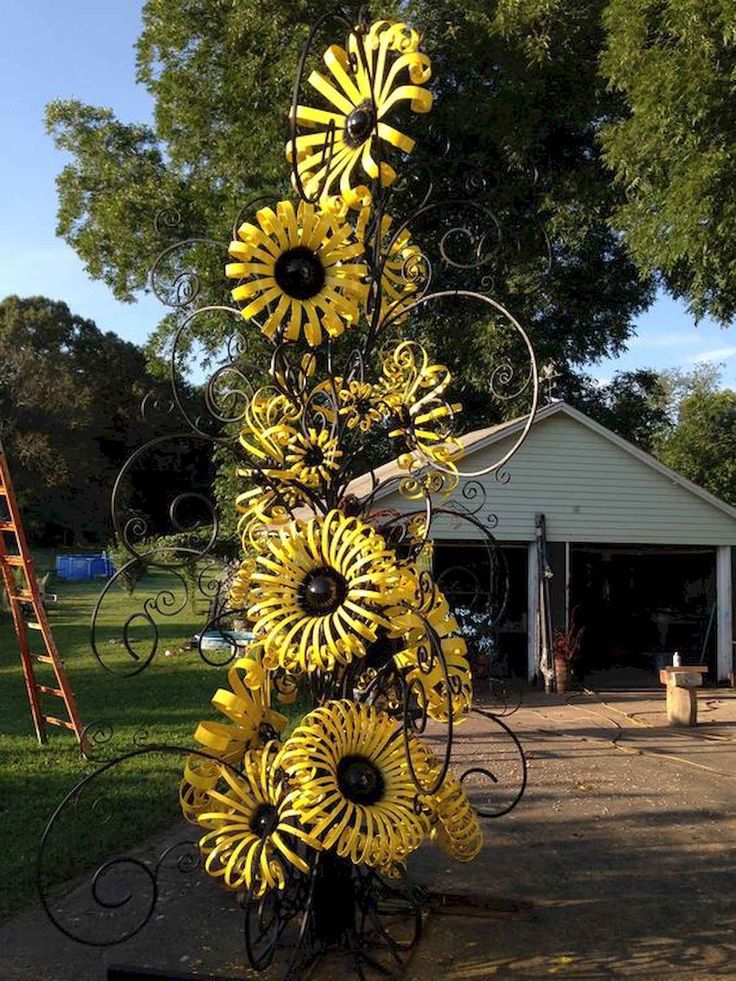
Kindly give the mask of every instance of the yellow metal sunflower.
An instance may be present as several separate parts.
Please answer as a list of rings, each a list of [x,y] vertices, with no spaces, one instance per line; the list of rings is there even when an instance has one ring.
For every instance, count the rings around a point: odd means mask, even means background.
[[[451,381],[450,371],[443,365],[432,363],[425,349],[414,341],[402,341],[383,355],[382,376],[378,386],[385,403],[390,407],[389,424],[389,436],[398,441],[407,450],[398,457],[398,465],[412,474],[410,482],[419,483],[417,475],[423,468],[433,464],[443,469],[429,474],[429,491],[448,493],[457,483],[457,461],[462,457],[463,446],[451,431],[452,419],[462,408],[460,404],[447,402],[443,395]],[[443,482],[445,474],[451,479]]]
[[[326,671],[364,655],[366,644],[375,640],[378,628],[387,626],[386,609],[415,596],[416,583],[397,567],[394,554],[376,531],[356,518],[334,509],[323,517],[318,515],[307,522],[298,520],[264,540],[264,553],[257,558],[258,567],[252,578],[250,618],[264,647],[264,662],[269,669],[278,665],[294,673],[318,670]]]
[[[194,738],[203,748],[204,752],[216,758],[211,761],[202,755],[192,754],[187,759],[180,789],[180,802],[185,818],[193,824],[206,806],[209,792],[215,788],[221,776],[219,761],[229,764],[239,764],[246,751],[261,744],[271,735],[282,732],[288,719],[270,707],[268,680],[258,655],[236,659],[228,671],[229,689],[218,689],[212,699],[212,704],[228,719],[230,723],[208,720],[202,721],[195,730]],[[249,654],[258,654],[257,645],[250,645]]]
[[[337,383],[337,396],[339,404],[338,412],[343,419],[348,429],[359,428],[361,432],[367,432],[383,418],[385,406],[380,390],[370,383],[357,380],[352,380],[345,385],[340,378]]]
[[[237,261],[226,265],[226,276],[242,281],[232,291],[233,300],[247,303],[242,309],[243,318],[249,319],[258,316],[267,306],[270,310],[261,330],[269,338],[296,342],[303,336],[311,347],[322,343],[324,333],[335,338],[359,318],[359,301],[366,296],[366,265],[352,261],[362,255],[363,247],[355,238],[351,226],[332,215],[315,211],[313,206],[301,201],[296,212],[290,201],[280,201],[275,210],[267,207],[260,209],[256,216],[258,224],[244,223],[238,230],[239,241],[230,242],[229,253]]]
[[[252,889],[254,897],[260,897],[271,888],[284,889],[289,865],[303,872],[309,872],[309,865],[299,850],[306,846],[318,849],[320,844],[294,821],[293,814],[284,805],[283,782],[277,779],[274,763],[278,749],[277,743],[271,742],[261,749],[247,751],[244,757],[242,777],[235,776],[228,768],[222,767],[221,774],[227,789],[210,791],[208,809],[197,817],[199,825],[208,831],[198,843],[205,860],[205,870],[214,877],[221,878],[226,887]]]
[[[256,517],[275,524],[283,523],[296,505],[305,502],[305,489],[326,488],[339,469],[342,452],[337,439],[330,429],[316,425],[308,425],[300,418],[303,408],[294,406],[283,394],[263,389],[256,393],[246,409],[240,442],[253,461],[253,467],[241,469],[239,475],[256,481],[256,486],[243,493],[237,500],[238,508],[245,516],[243,524]],[[305,400],[310,398],[309,393],[304,393]],[[314,391],[324,389],[324,384]]]
[[[241,515],[237,526],[245,549],[258,544],[258,539],[267,532],[270,525],[284,524],[291,519],[293,509],[306,501],[299,488],[284,482],[280,477],[287,468],[287,452],[298,431],[295,427],[303,411],[301,405],[296,405],[281,392],[270,388],[262,388],[255,393],[246,407],[239,439],[241,445],[253,462],[253,466],[238,470],[238,475],[248,480],[251,486],[237,497],[236,506]]]
[[[255,462],[262,464],[283,460],[283,451],[295,424],[302,414],[302,407],[295,404],[280,391],[271,387],[265,387],[256,391],[246,406],[239,438],[242,446]]]
[[[261,538],[268,534],[271,526],[287,523],[291,518],[291,508],[298,502],[286,487],[283,492],[256,486],[240,494],[236,499],[236,507],[241,516],[238,521],[238,532],[245,549],[258,547]],[[239,475],[246,476],[243,472],[239,471]],[[288,507],[285,502],[290,502]]]
[[[284,394],[270,388],[257,390],[246,407],[238,441],[253,462],[253,466],[239,471],[239,475],[261,481],[282,470],[285,466],[287,448],[295,433],[295,425],[301,416],[302,408],[293,404]],[[283,488],[284,498],[282,505],[285,509],[299,501],[298,495]]]
[[[279,476],[286,480],[296,480],[308,487],[313,488],[328,485],[340,466],[340,459],[343,454],[339,447],[338,441],[328,430],[310,427],[304,432],[295,431],[286,448],[285,460],[286,468]]]
[[[373,23],[365,33],[356,29],[349,37],[347,50],[333,44],[324,52],[323,59],[332,80],[313,70],[308,79],[309,84],[322,96],[329,108],[325,109],[301,105],[296,106],[296,125],[315,130],[298,136],[286,146],[287,159],[296,164],[306,195],[312,200],[318,193],[323,205],[339,211],[345,207],[360,208],[370,203],[372,194],[356,172],[358,166],[369,179],[379,179],[382,185],[389,185],[396,179],[396,170],[383,159],[387,145],[409,154],[416,142],[387,122],[396,109],[406,102],[415,113],[428,113],[432,106],[432,94],[424,87],[432,75],[430,58],[419,50],[420,36],[403,23],[384,20]]]
[[[448,723],[451,710],[454,724],[464,720],[472,706],[472,674],[468,659],[466,642],[460,635],[457,621],[450,611],[447,599],[437,587],[433,585],[425,593],[417,607],[396,608],[392,615],[389,637],[402,640],[402,650],[396,654],[394,659],[398,667],[407,669],[406,679],[416,694],[421,706],[433,720]]]
[[[288,720],[269,706],[267,687],[259,680],[255,685],[253,680],[262,678],[262,665],[252,657],[238,658],[228,670],[228,689],[222,688],[217,690],[211,700],[212,705],[230,721],[226,723],[207,720],[200,723],[195,731],[194,737],[197,742],[226,762],[238,761],[245,751],[263,741],[263,732],[281,732]]]
[[[389,716],[368,705],[343,700],[328,702],[309,713],[283,746],[278,762],[291,779],[294,787],[287,800],[304,826],[323,848],[331,849],[355,863],[381,868],[400,863],[421,844],[430,829],[427,817],[417,802],[417,791],[407,762],[403,732]],[[418,769],[423,758],[414,738],[410,737],[411,752],[416,753]]]
[[[378,235],[380,261],[382,265],[380,287],[378,326],[388,323],[395,326],[405,318],[404,309],[426,282],[429,275],[429,265],[419,247],[411,241],[411,232],[406,228],[397,234],[390,232],[393,219],[390,215],[382,215]],[[369,253],[375,249],[376,221],[371,222],[372,209],[367,207],[361,210],[356,225],[357,236]],[[377,297],[370,289],[366,302],[366,315],[371,320]]]

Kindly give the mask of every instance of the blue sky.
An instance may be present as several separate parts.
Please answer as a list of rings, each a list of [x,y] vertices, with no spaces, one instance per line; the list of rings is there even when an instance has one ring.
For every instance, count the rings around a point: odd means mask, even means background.
[[[3,135],[3,149],[0,155],[0,296],[41,294],[66,301],[74,312],[95,320],[100,328],[113,330],[127,339],[142,342],[159,319],[162,309],[156,300],[146,296],[133,305],[118,303],[104,284],[90,280],[75,253],[55,234],[56,198],[54,180],[64,162],[43,129],[44,104],[55,98],[75,97],[92,104],[111,107],[123,121],[147,121],[151,115],[151,103],[145,90],[134,82],[134,43],[139,30],[141,4],[136,0],[102,3],[98,0],[56,0],[42,8],[15,0],[0,0],[5,45],[0,68],[0,131]],[[618,369],[690,367],[700,361],[724,362],[724,382],[736,388],[736,328],[723,329],[707,321],[697,327],[682,305],[664,296],[638,322],[636,336],[623,356],[588,367],[594,376],[607,380]]]
[[[43,126],[44,106],[53,99],[74,97],[95,105],[112,107],[124,121],[144,121],[151,118],[151,102],[144,88],[135,84],[134,43],[140,28],[140,3],[135,0],[122,0],[117,3],[94,0],[56,0],[44,6],[12,0],[0,0],[0,13],[5,44],[0,66],[0,131],[3,135],[0,157],[0,295],[45,295],[65,301],[75,313],[95,320],[100,328],[114,331],[127,339],[142,342],[160,318],[161,306],[153,297],[132,305],[118,303],[104,284],[90,280],[74,251],[55,235],[56,215],[55,177],[64,165],[64,156],[56,151]]]

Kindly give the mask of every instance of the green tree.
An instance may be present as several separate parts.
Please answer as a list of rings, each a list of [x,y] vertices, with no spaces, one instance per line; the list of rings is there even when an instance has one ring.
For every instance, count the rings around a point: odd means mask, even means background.
[[[138,415],[140,400],[151,384],[142,350],[111,332],[102,333],[93,322],[72,314],[66,304],[42,297],[22,298],[12,296],[0,301],[0,434],[13,471],[14,483],[28,527],[37,541],[59,539],[69,543],[91,538],[98,540],[108,529],[109,496],[116,469],[144,432]]]
[[[671,410],[674,415],[674,424],[657,442],[657,455],[664,463],[731,504],[736,504],[736,391],[718,388],[719,372],[711,366],[705,366],[691,373],[673,372],[665,376],[664,381],[669,388]]]
[[[617,372],[610,381],[602,384],[586,375],[576,374],[563,375],[558,382],[558,392],[569,403],[614,432],[650,453],[654,453],[662,436],[670,428],[669,399],[671,390],[665,378],[654,370],[638,370]]]
[[[582,5],[575,1],[453,0],[442,4],[413,0],[410,4],[387,3],[373,13],[385,16],[399,6],[425,34],[435,65],[436,110],[432,115],[433,139],[422,120],[412,124],[420,138],[413,163],[420,166],[448,136],[454,146],[442,166],[487,184],[486,202],[497,214],[509,245],[492,268],[493,293],[528,326],[540,355],[570,366],[620,351],[630,333],[633,318],[652,301],[651,279],[639,275],[610,223],[614,209],[624,201],[623,192],[608,179],[597,138],[600,121],[619,113],[620,97],[608,90],[597,69],[604,38],[601,0]],[[271,189],[286,193],[288,173],[284,158],[287,113],[298,54],[310,24],[333,3],[284,0],[280,3],[223,3],[218,0],[146,0],[137,51],[138,77],[155,101],[152,127],[121,123],[111,112],[69,100],[50,104],[46,122],[57,146],[72,155],[59,178],[59,231],[84,259],[90,274],[105,281],[120,299],[131,300],[143,286],[154,255],[176,235],[207,235],[223,246],[195,245],[190,257],[201,281],[215,285],[203,295],[210,301],[228,298],[221,267],[234,216],[251,195]],[[465,402],[473,408],[472,422],[488,419],[488,376],[505,352],[495,324],[476,313],[464,319],[448,314],[429,318],[419,330],[440,357],[452,358]],[[168,317],[152,339],[151,352],[158,356],[169,344],[177,318]],[[213,317],[200,323],[200,338],[213,347],[225,331],[221,318]],[[543,226],[549,236],[554,265],[545,275]],[[425,241],[437,238],[437,227],[419,228]]]
[[[622,113],[603,121],[601,136],[605,154],[625,199],[614,207],[613,224],[623,232],[628,248],[644,274],[658,272],[673,295],[685,298],[696,316],[710,315],[725,323],[736,315],[736,146],[733,135],[736,128],[736,9],[730,0],[611,0],[603,14],[607,35],[600,66],[613,92],[621,96]]]

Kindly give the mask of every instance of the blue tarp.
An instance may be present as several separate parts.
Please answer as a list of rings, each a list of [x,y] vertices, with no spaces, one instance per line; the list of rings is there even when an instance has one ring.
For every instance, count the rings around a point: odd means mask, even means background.
[[[61,555],[56,558],[55,570],[56,576],[60,579],[79,581],[100,578],[108,578],[114,573],[115,568],[111,560],[104,553],[97,555],[80,554],[74,555]]]

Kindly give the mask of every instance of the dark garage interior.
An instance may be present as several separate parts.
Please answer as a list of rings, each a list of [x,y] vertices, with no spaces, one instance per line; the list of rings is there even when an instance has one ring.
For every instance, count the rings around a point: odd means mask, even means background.
[[[685,664],[705,664],[714,673],[716,654],[715,607],[715,549],[705,547],[625,546],[577,545],[570,546],[570,610],[578,626],[584,627],[578,674],[583,679],[591,673],[612,670],[612,679],[618,669],[628,669],[629,681],[640,673],[642,683],[659,684],[658,671],[665,664],[671,664],[674,653],[679,652]]]
[[[456,544],[441,542],[435,546],[433,564],[436,580],[456,608],[478,611],[492,611],[492,616],[483,619],[471,617],[472,622],[464,624],[466,634],[482,633],[482,647],[491,656],[493,673],[497,676],[527,677],[528,625],[527,609],[528,587],[527,577],[528,551],[525,545],[500,545],[493,556],[485,545],[480,543]]]

